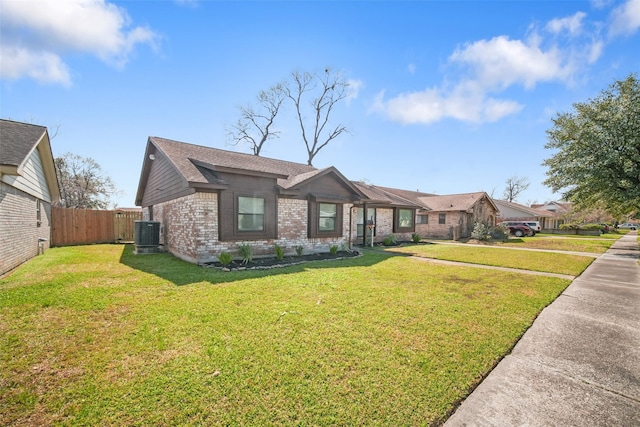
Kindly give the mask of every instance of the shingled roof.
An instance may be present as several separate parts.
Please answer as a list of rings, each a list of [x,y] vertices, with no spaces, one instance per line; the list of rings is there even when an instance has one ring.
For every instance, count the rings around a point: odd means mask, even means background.
[[[18,174],[18,170],[36,147],[41,140],[47,133],[46,127],[7,120],[0,120],[0,166],[9,173],[8,170],[14,170],[14,174]]]
[[[46,127],[32,124],[0,119],[0,174],[22,176],[25,168],[35,151],[37,150],[42,166],[42,170],[47,184],[51,199],[47,201],[55,202],[59,200],[60,194],[59,185],[56,173],[54,159]]]
[[[499,210],[485,192],[475,192],[473,193],[468,193],[448,195],[436,195],[423,197],[419,197],[421,204],[430,210],[443,212],[450,211],[468,211],[482,198],[486,196],[489,201],[493,204],[497,212]]]
[[[216,184],[223,186],[227,184],[215,174],[217,172],[228,172],[251,175],[268,176],[276,179],[277,185],[284,190],[289,190],[322,176],[330,173],[334,174],[357,194],[358,189],[334,167],[320,169],[304,164],[203,146],[156,137],[149,137],[143,167],[137,200],[140,200],[144,190],[144,186],[150,166],[148,161],[149,155],[157,155],[159,150],[175,168],[180,175],[191,185],[195,186]]]

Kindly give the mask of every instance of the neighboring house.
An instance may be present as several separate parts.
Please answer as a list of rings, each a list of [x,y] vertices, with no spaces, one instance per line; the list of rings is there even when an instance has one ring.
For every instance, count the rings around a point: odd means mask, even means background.
[[[0,274],[6,273],[49,247],[51,227],[51,205],[59,200],[60,194],[50,142],[46,127],[6,120],[0,120]]]
[[[497,199],[493,201],[498,207],[500,211],[498,222],[512,220],[524,221],[529,220],[539,222],[542,229],[551,229],[558,228],[563,221],[560,218],[561,213],[555,211],[534,207],[529,207],[515,203]],[[548,204],[546,205],[553,208],[557,208],[556,204]],[[545,206],[545,205],[532,205],[535,206]]]
[[[358,182],[353,183],[367,196],[368,200],[363,200],[361,205],[367,204],[367,219],[374,223],[374,241],[382,241],[385,236],[393,233],[401,240],[410,240],[412,234],[416,233],[424,238],[447,239],[458,239],[470,237],[476,222],[480,222],[490,226],[495,225],[498,209],[491,198],[484,192],[447,195],[437,195],[415,191],[384,187]],[[357,207],[358,243],[362,243],[362,214],[364,206]]]
[[[364,242],[365,224],[365,219],[371,222],[376,243],[392,233],[400,240],[409,240],[415,231],[423,237],[444,238],[460,238],[469,236],[476,221],[495,224],[496,207],[485,192],[446,196],[375,186],[347,180],[334,166],[320,169],[307,165],[179,142],[150,136],[147,145],[135,204],[143,208],[143,219],[160,222],[160,244],[168,251],[185,260],[196,263],[214,262],[222,251],[238,254],[239,245],[250,244],[255,255],[272,255],[276,244],[284,248],[286,253],[295,253],[295,247],[302,247],[307,252],[325,252],[333,245],[346,247]]]
[[[499,210],[490,196],[485,192],[470,193],[447,195],[422,196],[417,199],[424,208],[418,211],[417,232],[422,236],[426,237],[458,240],[458,239],[470,237],[476,223],[482,223],[490,227],[496,225],[496,217]]]
[[[570,203],[559,201],[552,201],[542,204],[535,204],[531,205],[531,208],[545,212],[550,212],[548,219],[544,223],[544,227],[541,221],[541,225],[543,229],[556,229],[560,227],[560,225],[565,223],[565,218],[572,210],[572,204]]]

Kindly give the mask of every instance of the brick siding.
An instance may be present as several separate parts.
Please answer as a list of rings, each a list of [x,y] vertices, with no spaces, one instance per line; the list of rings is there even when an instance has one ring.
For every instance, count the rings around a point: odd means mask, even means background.
[[[302,246],[305,253],[328,252],[330,247],[335,244],[341,247],[347,243],[347,233],[349,222],[349,204],[344,204],[343,224],[344,236],[329,238],[308,238],[308,202],[304,200],[282,198],[278,199],[278,238],[252,241],[220,241],[218,225],[218,195],[214,193],[196,193],[153,206],[153,221],[160,221],[160,243],[165,250],[184,260],[198,264],[217,261],[217,256],[222,252],[230,252],[237,257],[239,244],[250,244],[253,249],[254,257],[275,255],[275,243],[284,248],[286,254],[295,254],[295,246]],[[150,220],[149,208],[144,208],[143,219]]]
[[[0,181],[0,275],[9,271],[39,254],[41,250],[49,249],[51,226],[51,205],[41,200],[41,222],[39,227],[37,223],[37,202],[36,198],[5,183]],[[39,243],[40,238],[47,239]]]

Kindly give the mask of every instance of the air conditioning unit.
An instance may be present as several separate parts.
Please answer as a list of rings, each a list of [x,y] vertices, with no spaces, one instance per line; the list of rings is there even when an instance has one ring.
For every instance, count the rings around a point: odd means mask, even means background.
[[[160,222],[154,221],[134,221],[134,237],[135,253],[140,254],[157,253],[159,246]]]

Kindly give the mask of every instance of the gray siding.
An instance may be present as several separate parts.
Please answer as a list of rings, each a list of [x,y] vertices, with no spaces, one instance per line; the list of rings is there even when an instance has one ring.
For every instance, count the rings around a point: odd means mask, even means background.
[[[147,183],[142,201],[142,206],[146,207],[194,193],[195,191],[189,188],[188,184],[166,157],[160,151],[156,155],[156,159],[152,162]]]
[[[48,184],[46,180],[40,155],[38,150],[34,150],[26,161],[22,172],[22,176],[2,175],[2,180],[9,185],[18,189],[25,193],[49,203],[51,203],[51,196]]]

